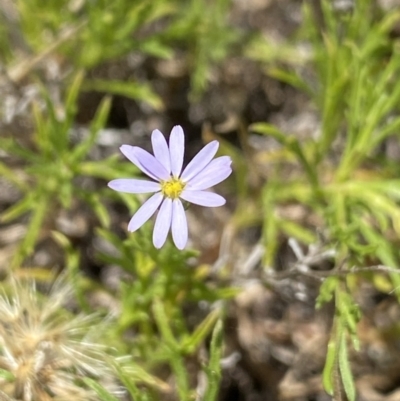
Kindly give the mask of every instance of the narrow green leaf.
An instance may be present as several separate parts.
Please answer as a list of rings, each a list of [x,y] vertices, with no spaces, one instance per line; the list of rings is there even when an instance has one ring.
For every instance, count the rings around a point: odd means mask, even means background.
[[[249,126],[249,130],[265,135],[268,135],[273,137],[283,145],[285,145],[287,141],[287,135],[280,131],[278,128],[271,124],[265,123],[254,123]]]
[[[32,107],[33,115],[35,122],[35,139],[37,147],[38,147],[43,155],[48,156],[51,151],[51,141],[48,128],[41,110],[38,104],[34,102]]]
[[[3,138],[1,144],[2,150],[13,155],[17,156],[23,160],[27,162],[28,161],[34,163],[41,162],[41,156],[36,152],[22,146],[20,146],[16,139],[12,138]]]
[[[288,84],[310,95],[313,95],[313,93],[309,86],[300,76],[295,73],[290,71],[286,71],[280,68],[270,68],[267,70],[267,74],[272,77],[278,80]]]
[[[110,159],[104,160],[100,163],[97,161],[88,161],[80,163],[75,167],[77,174],[86,175],[103,179],[110,180],[121,176],[121,173],[134,176],[136,170],[130,166],[128,167],[132,173],[128,173],[124,167],[126,167],[125,164],[119,163],[121,162],[115,162],[114,158]],[[118,163],[121,168],[117,168]]]
[[[87,154],[92,147],[95,143],[98,134],[101,129],[105,126],[108,116],[111,105],[111,97],[105,97],[102,101],[90,126],[90,132],[87,138],[84,139],[79,145],[75,147],[70,156],[69,161],[70,165],[75,166],[75,164],[84,159]],[[99,167],[97,163],[97,168]]]
[[[72,121],[72,119],[75,115],[77,104],[79,94],[82,84],[84,77],[84,73],[85,72],[81,71],[76,74],[69,88],[66,99],[65,104],[66,112],[67,114],[66,123],[67,121],[69,126]]]
[[[374,149],[380,145],[385,139],[391,135],[397,134],[399,133],[400,125],[400,117],[397,117],[390,121],[381,128],[380,128],[376,134],[372,139],[371,148]]]
[[[315,243],[317,239],[314,233],[309,230],[303,226],[292,221],[282,219],[278,219],[278,225],[284,233],[290,237],[294,237],[306,244],[310,244]]]
[[[214,326],[216,321],[217,321],[221,314],[220,310],[216,309],[209,313],[207,317],[199,324],[189,338],[182,342],[182,349],[184,353],[189,353],[193,352],[206,337],[210,332]]]
[[[180,401],[190,401],[191,399],[188,374],[180,349],[180,344],[176,339],[169,324],[169,320],[165,312],[164,306],[158,298],[153,301],[153,312],[157,325],[165,344],[165,350],[168,357],[168,360],[175,375]]]
[[[110,361],[114,368],[118,373],[120,379],[124,385],[133,397],[139,398],[139,393],[144,390],[137,388],[136,382],[145,384],[156,389],[166,392],[171,391],[171,386],[157,377],[150,374],[145,369],[141,367],[136,364],[131,364],[127,366],[122,367],[115,361]]]
[[[94,193],[90,193],[82,191],[78,191],[79,196],[85,200],[92,208],[96,216],[100,222],[103,227],[108,228],[111,223],[111,219],[107,209],[103,202],[102,198],[98,194]]]
[[[82,379],[85,384],[89,387],[96,392],[96,393],[100,398],[100,400],[105,401],[121,401],[116,397],[114,396],[102,386],[99,382],[87,377]]]
[[[221,374],[221,359],[223,348],[223,324],[220,318],[217,322],[213,331],[210,347],[210,360],[208,365],[205,370],[207,375],[208,383],[206,391],[204,397],[204,401],[214,401],[217,399],[220,386]]]
[[[15,219],[24,214],[30,210],[33,209],[34,205],[34,197],[33,195],[28,193],[28,194],[23,197],[25,198],[23,198],[12,206],[5,210],[0,216],[0,221],[4,223],[6,223]]]
[[[339,339],[338,362],[344,389],[349,401],[355,401],[356,397],[356,391],[353,377],[350,364],[348,357],[346,337],[346,334],[343,330]]]
[[[122,383],[128,391],[133,400],[139,400],[141,399],[140,395],[140,391],[136,385],[135,381],[132,377],[130,373],[129,375],[116,361],[114,364],[113,362],[114,369],[117,371],[119,380],[121,380]]]
[[[23,180],[18,177],[17,173],[12,170],[5,165],[4,163],[0,162],[0,176],[2,176],[7,180],[9,181],[21,190],[25,192],[28,191],[29,187]]]
[[[160,42],[158,38],[153,38],[155,39],[149,39],[141,43],[139,43],[140,49],[143,52],[155,57],[159,58],[168,59],[172,59],[174,53],[173,49],[165,44]]]
[[[159,299],[155,299],[153,303],[153,311],[157,325],[161,333],[163,338],[167,345],[177,352],[179,352],[179,343],[177,342],[169,324],[169,319],[166,314],[164,307],[162,303]]]
[[[101,92],[124,96],[139,101],[146,103],[156,110],[162,110],[164,107],[161,99],[148,84],[133,82],[132,81],[128,82],[108,80],[102,80],[98,79],[96,80],[92,80],[85,82],[83,89],[91,92],[91,90]]]
[[[36,200],[36,202],[33,206],[33,210],[26,234],[23,240],[19,246],[17,251],[12,261],[12,267],[19,267],[19,266],[25,258],[27,256],[33,251],[34,246],[36,242],[39,237],[40,230],[45,217],[49,213],[48,206],[48,199],[44,196],[43,196]]]
[[[325,390],[329,395],[333,396],[334,392],[334,383],[333,379],[336,360],[336,351],[337,353],[336,340],[332,337],[328,344],[327,350],[327,354],[325,364],[322,375],[323,385]]]

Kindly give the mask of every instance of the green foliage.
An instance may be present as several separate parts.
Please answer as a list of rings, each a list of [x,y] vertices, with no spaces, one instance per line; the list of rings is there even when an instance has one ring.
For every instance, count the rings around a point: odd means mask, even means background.
[[[108,207],[111,202],[121,203],[133,214],[139,206],[138,198],[127,194],[120,194],[104,189],[93,191],[80,184],[83,178],[106,181],[123,176],[134,177],[138,171],[129,163],[121,163],[118,154],[98,162],[91,157],[92,149],[97,146],[98,134],[106,126],[112,98],[105,95],[82,139],[74,138],[80,94],[85,91],[128,97],[159,112],[164,108],[163,100],[155,92],[151,80],[139,74],[118,74],[109,79],[96,73],[96,68],[127,61],[133,54],[143,58],[171,58],[183,52],[190,75],[192,94],[198,98],[209,83],[211,69],[226,58],[238,40],[238,33],[227,23],[232,2],[225,0],[216,1],[146,0],[89,1],[69,0],[54,2],[35,0],[21,1],[13,3],[13,9],[18,17],[18,25],[7,22],[0,29],[0,50],[12,84],[18,86],[24,78],[29,81],[38,66],[39,73],[35,78],[35,85],[40,88],[40,95],[30,110],[35,130],[31,135],[15,137],[8,132],[1,144],[2,150],[21,166],[17,173],[8,165],[0,164],[0,175],[21,191],[21,199],[0,214],[2,224],[28,219],[27,230],[11,262],[12,274],[20,274],[20,267],[42,239],[51,237],[64,252],[68,281],[74,286],[74,293],[83,314],[91,311],[88,293],[105,290],[96,283],[80,274],[83,258],[73,239],[58,231],[53,218],[62,210],[73,210],[77,207],[87,207],[97,219],[96,235],[113,247],[115,252],[100,252],[96,255],[98,262],[120,266],[129,279],[123,281],[119,292],[107,296],[119,298],[120,314],[104,340],[121,354],[130,354],[132,359],[121,364],[110,360],[121,382],[134,400],[145,401],[162,399],[162,394],[172,392],[170,385],[149,373],[164,366],[171,370],[177,384],[177,393],[180,400],[194,400],[195,390],[186,368],[188,359],[205,349],[209,356],[202,359],[201,369],[207,379],[204,401],[216,401],[221,375],[220,361],[223,348],[223,307],[212,308],[212,303],[233,297],[239,290],[228,286],[212,288],[206,281],[210,276],[210,266],[190,267],[189,259],[198,254],[193,251],[179,252],[169,244],[160,252],[154,249],[148,226],[123,240],[111,230],[112,221]],[[49,57],[70,72],[62,83],[63,100],[55,103],[40,69]],[[78,384],[94,393],[101,400],[116,400],[115,396],[96,381],[86,377]],[[197,305],[200,301],[210,308],[198,314],[196,325],[189,324],[185,315],[187,305]],[[19,39],[18,48],[12,49],[9,40],[17,31]],[[121,341],[131,330],[136,333],[134,338]],[[30,269],[30,275],[39,274],[35,269]],[[209,348],[205,345],[210,337],[211,341]],[[0,8],[0,21],[4,19]]]
[[[296,161],[303,169],[304,174],[296,173],[283,189],[278,178],[265,187],[265,208],[271,210],[281,202],[296,201],[305,205],[323,218],[331,240],[338,245],[338,263],[346,259],[347,265],[358,264],[378,249],[378,241],[386,243],[384,261],[392,266],[397,266],[399,254],[385,239],[389,229],[399,233],[398,221],[400,209],[398,205],[399,182],[395,177],[397,172],[379,154],[379,147],[387,137],[397,134],[400,87],[394,79],[400,68],[399,54],[389,37],[390,28],[400,18],[400,14],[392,13],[376,21],[372,10],[364,4],[357,6],[351,14],[338,15],[327,2],[322,2],[326,26],[321,33],[317,28],[310,9],[306,5],[305,12],[309,19],[305,29],[314,45],[314,56],[313,63],[319,81],[311,87],[315,103],[321,110],[321,133],[318,138],[300,142],[293,135],[289,135],[266,123],[253,124],[251,129],[255,132],[275,137],[287,151],[287,157],[281,163]],[[282,228],[281,218],[268,215],[266,234],[269,240]],[[341,150],[335,161],[331,160],[332,146],[335,140]],[[366,167],[366,163],[373,160],[376,167],[372,170]],[[303,241],[306,236],[299,232],[296,236]],[[273,253],[266,256],[269,263],[273,260]],[[290,70],[287,74],[296,74]]]
[[[95,79],[97,80],[89,80],[85,83],[84,88],[86,90],[92,90],[107,93],[114,95],[119,95],[136,100],[141,100],[156,110],[163,110],[163,104],[161,100],[147,84],[140,84],[136,82],[129,82]]]
[[[176,20],[166,32],[167,38],[171,41],[175,41],[189,49],[189,64],[193,72],[191,73],[192,94],[194,99],[198,99],[199,96],[207,86],[209,79],[210,67],[226,58],[230,49],[238,40],[240,36],[238,32],[228,25],[228,15],[231,3],[231,0],[214,0],[216,1],[205,0],[201,1],[195,0],[181,2],[181,12],[184,17]]]
[[[57,3],[30,0],[17,2],[21,18],[21,24],[26,40],[36,53],[45,53],[55,43],[59,43],[59,51],[76,67],[90,70],[108,60],[118,60],[129,54],[137,53],[162,58],[174,58],[174,47],[183,47],[188,50],[188,64],[191,71],[191,80],[193,95],[198,98],[208,85],[211,67],[225,59],[239,38],[239,34],[228,23],[228,15],[231,4],[230,0],[193,0],[188,2],[179,0],[156,0],[150,2],[146,0],[117,0],[112,2],[102,1],[79,1],[61,0]],[[161,101],[148,84],[129,78],[129,80],[95,80],[86,84],[87,88],[119,94],[149,103],[156,108],[162,108]],[[157,24],[165,25],[162,30],[154,29]],[[33,19],[31,15],[38,15],[39,19]],[[70,36],[68,40],[62,40],[63,36]]]
[[[33,108],[36,130],[34,137],[34,146],[32,150],[22,146],[15,140],[10,138],[4,142],[4,149],[11,154],[21,157],[26,161],[25,171],[26,176],[19,186],[24,192],[22,199],[2,213],[0,217],[2,222],[9,222],[31,211],[31,216],[27,232],[13,261],[13,266],[18,267],[26,257],[31,253],[38,238],[42,226],[50,211],[61,207],[69,209],[76,195],[91,205],[98,218],[104,226],[109,226],[109,216],[97,195],[75,186],[74,179],[80,175],[80,165],[85,162],[89,151],[95,142],[98,132],[105,124],[110,106],[110,98],[105,98],[100,106],[90,126],[88,136],[80,143],[74,146],[70,142],[70,134],[73,127],[77,100],[83,75],[79,73],[72,83],[66,96],[65,105],[60,115],[53,104],[43,91],[46,103],[46,110],[42,111],[36,103]],[[2,164],[1,169],[9,176],[9,169]]]
[[[356,398],[356,391],[354,381],[348,356],[348,349],[346,332],[339,318],[335,322],[336,327],[332,333],[332,337],[328,345],[327,356],[323,374],[323,381],[324,387],[328,394],[332,396],[336,396],[342,394],[342,387],[349,401],[354,401]],[[338,382],[340,376],[342,382]]]
[[[151,45],[154,39],[153,35],[140,39],[133,36],[138,30],[172,13],[175,7],[174,2],[160,0],[149,2],[142,0],[133,2],[125,0],[116,0],[111,3],[106,1],[93,1],[72,2],[68,0],[61,0],[57,2],[44,2],[36,0],[18,1],[18,6],[21,17],[21,22],[25,36],[35,50],[40,51],[54,41],[62,31],[83,23],[84,27],[77,34],[76,40],[64,46],[65,55],[70,58],[80,67],[90,68],[106,60],[118,58],[134,50],[144,51],[163,56],[170,54],[170,50]],[[39,19],[35,21],[31,15],[38,15]]]
[[[209,364],[205,368],[208,380],[208,386],[204,396],[204,401],[213,401],[217,399],[220,379],[221,377],[221,366],[220,362],[222,354],[223,340],[223,327],[222,322],[220,319],[215,326],[212,337],[211,341],[210,352],[210,359]]]
[[[289,233],[285,229],[285,220],[277,215],[276,208],[283,203],[293,202],[301,204],[321,219],[324,232],[330,244],[334,244],[336,251],[334,262],[337,270],[347,270],[354,266],[364,266],[371,257],[378,263],[397,268],[400,260],[398,246],[389,239],[391,232],[400,235],[398,220],[400,216],[398,172],[380,152],[380,147],[391,136],[398,135],[399,121],[400,87],[396,78],[400,72],[400,55],[397,44],[390,36],[391,29],[400,19],[400,12],[394,12],[379,16],[370,1],[357,1],[352,12],[342,12],[335,10],[332,2],[325,1],[321,3],[322,22],[308,3],[304,4],[305,23],[302,28],[302,36],[312,43],[312,57],[294,60],[295,45],[288,46],[279,60],[280,53],[274,58],[249,53],[266,64],[267,71],[274,77],[303,90],[308,94],[318,110],[321,121],[321,128],[318,137],[300,141],[294,136],[266,123],[252,124],[251,131],[274,137],[286,151],[274,169],[274,173],[263,191],[264,217],[264,238],[267,249],[265,260],[267,266],[273,265],[278,246],[277,237],[283,232],[305,243],[313,242],[303,226]],[[329,394],[336,394],[341,391],[334,379],[336,374],[340,376],[344,390],[349,400],[355,400],[355,388],[348,359],[347,340],[350,335],[354,346],[358,347],[356,326],[361,314],[352,298],[351,287],[343,287],[343,280],[338,277],[328,277],[321,287],[318,305],[334,300],[337,312],[336,327],[333,331],[324,372],[324,385]],[[303,170],[295,170],[289,180],[281,181],[279,166],[287,163],[296,164]],[[313,68],[316,81],[305,80],[299,72],[306,65]],[[400,278],[399,274],[390,274],[393,289],[398,288]]]
[[[197,352],[214,330],[211,344],[209,361],[203,368],[208,380],[206,400],[215,400],[219,384],[220,373],[219,362],[222,350],[222,330],[220,320],[223,314],[221,309],[210,310],[196,325],[193,329],[189,327],[183,312],[186,305],[194,305],[201,301],[206,301],[210,304],[218,300],[229,299],[238,292],[233,288],[210,288],[204,281],[208,274],[207,266],[188,267],[188,259],[196,254],[192,251],[178,251],[170,242],[160,251],[155,250],[151,242],[151,229],[146,226],[123,241],[105,228],[98,228],[98,234],[115,249],[108,254],[98,253],[98,259],[106,263],[120,266],[133,277],[121,285],[121,313],[115,328],[117,337],[134,328],[136,332],[134,343],[123,346],[121,351],[134,353],[135,359],[149,369],[165,364],[170,367],[177,384],[179,400],[193,400],[194,393],[186,366],[186,359]],[[132,197],[126,197],[127,205],[133,213],[139,205],[132,201]],[[152,384],[141,375],[140,381],[159,388],[160,383]],[[133,387],[132,394],[136,391]]]
[[[108,361],[133,400],[146,401],[171,398],[172,386],[151,373],[162,370],[173,377],[177,400],[188,401],[196,398],[196,390],[187,368],[188,360],[196,359],[200,373],[206,378],[203,401],[214,401],[218,398],[224,345],[223,326],[225,302],[237,294],[239,289],[227,285],[208,265],[192,266],[196,251],[179,252],[169,243],[160,251],[153,249],[149,225],[121,238],[113,226],[109,209],[110,203],[121,204],[131,215],[141,206],[137,197],[101,189],[93,192],[78,184],[83,177],[105,181],[124,176],[133,177],[138,173],[130,163],[121,163],[118,154],[101,161],[91,160],[90,154],[102,129],[106,126],[112,98],[104,97],[83,139],[78,142],[72,139],[80,92],[91,91],[130,98],[159,113],[164,110],[164,102],[154,89],[151,75],[121,72],[108,77],[98,73],[107,64],[118,66],[133,55],[146,60],[179,58],[187,68],[191,85],[190,102],[197,101],[208,85],[214,69],[228,60],[229,55],[243,47],[247,57],[260,63],[270,77],[306,93],[319,119],[320,131],[306,140],[264,121],[250,126],[252,132],[271,137],[280,144],[280,153],[269,163],[267,184],[255,189],[250,183],[254,167],[230,141],[220,141],[224,154],[231,155],[235,167],[237,211],[233,219],[237,228],[261,223],[263,244],[266,250],[263,263],[269,269],[274,269],[282,238],[292,237],[304,245],[319,244],[335,251],[330,260],[334,267],[323,280],[316,303],[317,309],[332,301],[335,306],[335,315],[327,350],[323,379],[324,389],[339,400],[343,392],[350,401],[357,399],[349,357],[352,348],[359,350],[357,327],[362,312],[354,299],[355,281],[359,275],[377,285],[375,274],[356,273],[354,267],[382,264],[391,267],[384,291],[394,291],[400,300],[400,276],[396,271],[400,263],[398,240],[400,233],[400,169],[382,151],[389,138],[398,136],[400,125],[400,42],[390,34],[400,19],[399,10],[381,15],[370,0],[357,0],[352,11],[337,10],[331,1],[303,2],[304,20],[296,37],[284,43],[277,43],[253,34],[250,41],[228,22],[233,3],[228,0],[135,0],[96,1],[62,0],[54,1],[20,0],[15,3],[19,18],[17,26],[0,12],[0,55],[12,81],[18,74],[9,73],[21,63],[28,76],[37,58],[43,61],[50,53],[71,72],[64,83],[64,100],[59,104],[53,102],[43,78],[35,77],[42,94],[32,107],[34,131],[29,138],[17,139],[9,135],[1,141],[2,151],[14,157],[23,167],[18,171],[0,162],[0,175],[21,191],[21,199],[0,214],[0,222],[7,223],[28,218],[27,230],[11,262],[13,268],[18,268],[33,251],[39,240],[49,234],[64,251],[66,269],[80,307],[85,314],[91,309],[87,294],[97,291],[117,300],[119,313],[106,339],[119,354],[130,354],[127,362]],[[56,230],[52,216],[62,209],[69,210],[77,205],[87,205],[96,218],[95,235],[108,246],[95,254],[98,263],[121,268],[123,276],[121,287],[112,292],[80,274],[82,256],[71,240]],[[317,221],[318,228],[279,212],[289,205],[298,205]],[[90,377],[79,383],[94,392],[100,400],[113,401],[118,399]],[[195,322],[188,322],[186,311],[196,307]],[[12,380],[8,371],[0,370],[0,377]],[[18,35],[18,50],[9,44]],[[298,44],[311,45],[308,51]],[[199,311],[200,301],[206,307]]]
[[[118,401],[119,399],[111,394],[100,384],[96,381],[90,378],[84,378],[83,381],[86,385],[95,391],[101,401]]]

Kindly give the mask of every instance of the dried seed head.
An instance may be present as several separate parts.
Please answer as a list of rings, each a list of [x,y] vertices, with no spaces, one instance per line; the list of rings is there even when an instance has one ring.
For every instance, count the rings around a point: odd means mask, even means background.
[[[95,315],[73,315],[63,307],[71,294],[71,289],[63,280],[59,280],[52,288],[47,297],[37,291],[34,282],[11,281],[3,286],[3,291],[0,295],[0,370],[0,398],[5,400],[40,401],[54,400],[61,401],[97,400],[96,394],[91,390],[78,383],[85,377],[97,378],[112,394],[117,392],[116,382],[112,370],[107,363],[106,348],[95,341],[101,336],[101,323]]]

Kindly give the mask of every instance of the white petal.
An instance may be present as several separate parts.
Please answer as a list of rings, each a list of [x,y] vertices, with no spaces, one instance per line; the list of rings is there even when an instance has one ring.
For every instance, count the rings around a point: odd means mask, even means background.
[[[141,170],[150,177],[156,180],[165,180],[169,179],[170,175],[163,165],[152,155],[148,152],[141,148],[134,146],[126,145],[122,145],[120,148],[121,152],[134,164]]]
[[[184,154],[185,147],[184,138],[184,134],[183,130],[181,126],[174,126],[170,134],[169,143],[170,157],[172,174],[176,177],[179,177],[182,169]]]
[[[154,155],[159,162],[165,167],[169,174],[171,173],[170,154],[169,150],[168,145],[164,136],[158,129],[157,129],[152,132],[151,138]]]
[[[156,221],[154,228],[153,235],[153,242],[154,246],[158,249],[162,247],[166,240],[171,226],[172,212],[172,201],[170,198],[166,198],[162,204],[157,216]]]
[[[221,196],[212,192],[203,191],[189,190],[185,190],[181,193],[180,197],[188,202],[207,207],[216,207],[224,205],[227,201]]]
[[[173,240],[177,248],[181,250],[185,248],[188,238],[188,228],[187,221],[184,209],[182,202],[178,199],[173,200],[172,217],[172,234]]]
[[[218,149],[219,145],[218,141],[212,141],[204,147],[199,152],[186,167],[181,176],[181,179],[185,182],[189,181],[193,177],[199,173],[210,163],[212,159],[215,155]]]
[[[146,201],[138,210],[133,216],[130,221],[128,227],[128,231],[133,232],[139,228],[153,215],[163,200],[163,196],[160,192],[155,194]]]
[[[132,193],[137,193],[135,194],[144,193],[149,193],[156,192],[161,190],[160,183],[156,182],[143,180],[133,179],[116,179],[109,182],[108,186],[112,189],[119,192]]]

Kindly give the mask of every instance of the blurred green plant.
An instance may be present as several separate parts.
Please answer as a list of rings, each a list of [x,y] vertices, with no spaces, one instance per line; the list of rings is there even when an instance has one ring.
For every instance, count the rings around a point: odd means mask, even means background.
[[[325,0],[320,3],[320,10],[306,1],[303,8],[305,21],[302,27],[301,40],[306,40],[312,45],[311,56],[291,63],[291,53],[286,51],[282,60],[264,57],[262,47],[259,54],[252,56],[266,63],[266,70],[272,76],[309,94],[320,115],[320,130],[315,137],[300,141],[297,137],[266,123],[258,123],[251,126],[252,131],[274,137],[286,151],[273,167],[273,173],[263,191],[264,222],[263,233],[267,251],[265,258],[265,266],[273,266],[277,250],[280,232],[306,243],[316,243],[313,231],[278,214],[277,209],[281,204],[297,203],[321,218],[321,227],[329,244],[337,250],[334,259],[335,269],[351,271],[353,266],[364,266],[371,262],[398,268],[400,260],[399,244],[392,238],[400,236],[400,191],[399,168],[382,151],[388,137],[398,135],[400,124],[400,86],[397,79],[400,72],[400,49],[398,40],[391,37],[391,31],[400,18],[400,11],[378,15],[371,1],[356,1],[351,11],[336,10],[334,3]],[[324,386],[329,394],[339,397],[342,385],[348,399],[354,401],[356,394],[347,354],[347,339],[349,335],[357,345],[356,327],[360,314],[351,296],[352,291],[348,276],[328,278],[321,287],[319,305],[333,299],[337,307],[324,375]],[[301,166],[302,170],[294,169],[291,177],[282,181],[281,166],[289,164]],[[398,294],[400,276],[391,272],[392,290]],[[334,379],[339,372],[342,379],[341,386]],[[311,68],[314,75],[306,74],[301,73],[307,68]],[[284,48],[295,52],[296,44]]]
[[[206,265],[195,267],[189,266],[189,260],[198,254],[193,251],[180,251],[170,242],[161,250],[156,250],[152,244],[150,227],[146,226],[125,239],[121,239],[107,227],[97,228],[97,235],[109,244],[103,249],[98,251],[97,260],[108,266],[118,266],[124,269],[124,278],[117,293],[111,295],[116,297],[120,303],[120,311],[114,325],[109,330],[108,342],[122,355],[131,354],[135,363],[126,362],[123,369],[115,366],[121,381],[135,399],[144,400],[158,400],[164,393],[177,392],[177,399],[184,401],[192,400],[198,389],[193,388],[193,381],[186,368],[189,359],[193,361],[198,359],[199,368],[204,376],[204,399],[210,401],[216,400],[220,379],[220,361],[223,349],[222,321],[224,314],[224,301],[233,297],[240,290],[230,287],[211,286],[206,280],[210,275],[210,267]],[[67,237],[54,230],[53,236],[66,252],[66,267],[69,279],[73,283],[76,297],[84,311],[91,312],[86,297],[93,291],[105,291],[79,274],[80,256]],[[149,373],[167,368],[171,370],[172,377],[176,382],[176,387],[173,391],[168,384]],[[136,197],[125,194],[109,192],[114,196],[123,200],[132,212],[139,207]],[[99,395],[100,399],[111,400],[109,393],[91,379],[86,379],[84,384],[90,387]],[[204,304],[203,311],[196,316],[196,323],[188,322],[187,315],[188,308],[197,308],[199,301]],[[138,390],[136,382],[146,386],[146,390]],[[212,337],[209,349],[204,347],[210,336]],[[205,349],[208,357],[204,358]]]
[[[18,175],[2,162],[0,166],[0,173],[18,187],[23,193],[22,199],[17,202],[2,213],[0,217],[1,222],[6,223],[30,213],[27,231],[18,249],[12,262],[12,267],[18,267],[22,262],[32,251],[36,242],[40,236],[40,231],[47,217],[53,216],[60,207],[69,209],[75,199],[79,198],[88,203],[91,207],[102,225],[106,226],[110,224],[108,212],[102,202],[99,194],[83,188],[76,184],[76,178],[83,175],[87,169],[87,154],[94,144],[100,129],[104,127],[110,106],[110,98],[104,98],[89,128],[88,135],[79,143],[73,146],[70,135],[73,128],[78,94],[84,74],[78,74],[72,83],[67,94],[63,110],[58,110],[49,97],[46,90],[42,91],[46,106],[45,110],[41,109],[37,103],[32,107],[35,121],[35,132],[31,149],[13,138],[3,139],[2,143],[4,151],[20,159],[24,164],[23,174]],[[97,168],[105,177],[109,171],[113,169],[113,160],[97,162]]]
[[[170,44],[176,43],[188,50],[188,63],[191,70],[192,101],[198,99],[199,97],[207,87],[210,80],[211,68],[224,60],[238,43],[239,38],[241,37],[238,31],[229,25],[229,12],[231,8],[231,0],[214,0],[216,1],[205,0],[201,1],[195,0],[181,2],[181,12],[183,17],[176,19],[166,31],[166,37]]]
[[[2,10],[0,9],[0,59],[7,61],[11,59],[13,54],[11,44],[11,39],[15,31],[13,26],[13,22],[9,20],[9,18],[1,12]]]
[[[190,388],[184,361],[186,357],[197,352],[211,332],[216,322],[222,315],[220,308],[212,309],[191,331],[186,320],[184,310],[201,302],[211,305],[216,302],[232,298],[239,291],[234,288],[211,288],[204,280],[210,274],[208,266],[188,267],[188,259],[196,255],[193,251],[178,251],[170,242],[160,251],[155,249],[152,244],[150,228],[144,227],[138,232],[123,241],[108,230],[99,227],[98,235],[114,247],[113,253],[98,253],[99,260],[108,265],[121,266],[132,278],[124,281],[121,287],[121,313],[117,327],[118,337],[132,328],[136,332],[134,343],[126,345],[125,352],[133,352],[150,370],[165,363],[170,365],[178,381],[178,391],[182,400],[187,399],[192,392]]]
[[[18,1],[18,9],[25,38],[36,52],[42,51],[54,41],[63,29],[83,22],[84,26],[77,36],[76,41],[72,41],[63,47],[63,52],[78,68],[91,68],[107,60],[119,58],[133,51],[138,51],[162,57],[171,56],[171,50],[163,46],[157,38],[156,32],[134,36],[142,29],[148,28],[150,24],[175,12],[177,4],[164,0],[158,0],[150,2],[143,0],[133,2],[125,0],[116,0],[111,3],[103,0],[95,1],[81,1],[61,0],[57,3],[34,0]],[[32,15],[41,16],[36,22],[32,19]]]
[[[62,0],[56,3],[30,0],[17,2],[23,38],[36,55],[45,53],[59,41],[58,51],[76,67],[90,70],[107,61],[119,60],[130,54],[138,54],[161,58],[172,58],[178,47],[187,50],[193,97],[198,98],[209,82],[211,68],[227,56],[240,37],[237,31],[229,25],[228,20],[231,0],[218,0],[214,2],[207,0],[180,1],[158,0],[154,1],[140,0],[133,2],[129,0],[116,0],[111,3],[103,0],[94,1]],[[114,94],[118,94],[149,103],[152,107],[162,108],[161,102],[147,82],[140,82],[133,76],[128,79],[94,80],[86,83],[85,87]],[[59,40],[68,31],[74,32],[68,40]],[[39,15],[39,19],[35,21],[31,15]]]
[[[333,261],[335,267],[321,285],[317,307],[333,300],[336,308],[322,381],[328,393],[339,399],[343,390],[350,401],[357,397],[348,356],[350,345],[358,349],[357,324],[362,314],[354,299],[354,274],[353,267],[381,264],[394,268],[386,271],[391,278],[379,289],[399,295],[400,279],[394,269],[399,267],[400,255],[397,239],[400,233],[400,185],[398,161],[390,159],[384,152],[388,139],[398,134],[400,127],[400,86],[397,81],[400,71],[400,43],[391,33],[400,19],[399,10],[380,15],[372,0],[356,0],[352,9],[346,11],[335,8],[335,2],[325,0],[321,2],[304,2],[304,20],[296,41],[278,44],[263,37],[254,38],[246,50],[248,56],[262,63],[270,76],[305,92],[318,110],[320,130],[305,141],[264,122],[251,125],[252,131],[273,137],[281,144],[282,151],[273,158],[267,184],[258,195],[249,184],[253,166],[230,143],[223,143],[235,161],[238,205],[236,224],[251,224],[261,218],[266,249],[264,264],[269,268],[274,265],[282,236],[295,238],[305,244],[316,244],[315,228],[281,215],[282,206],[299,203],[310,214],[318,217],[320,231],[327,247],[335,250]],[[21,190],[24,197],[0,216],[3,223],[29,215],[28,230],[12,263],[15,268],[30,254],[48,217],[61,208],[69,209],[77,199],[89,204],[101,224],[95,233],[115,249],[112,253],[98,252],[100,263],[122,267],[126,276],[117,296],[121,303],[121,313],[115,324],[112,342],[125,338],[117,347],[121,354],[129,352],[144,368],[132,364],[128,370],[115,366],[121,381],[135,400],[156,400],[171,389],[168,384],[147,373],[162,368],[173,372],[178,400],[193,400],[196,391],[186,369],[187,360],[206,349],[207,356],[201,369],[208,381],[202,400],[216,400],[221,371],[223,306],[216,303],[236,295],[236,288],[219,288],[207,266],[190,267],[190,258],[197,255],[191,251],[179,252],[169,245],[159,252],[152,247],[150,228],[145,228],[123,240],[111,232],[109,214],[103,202],[105,198],[120,201],[133,213],[139,206],[138,198],[132,195],[89,191],[78,184],[79,177],[88,176],[108,180],[121,176],[121,171],[132,177],[138,172],[128,163],[119,163],[117,155],[100,162],[88,159],[88,154],[107,118],[111,100],[103,100],[84,140],[74,145],[71,140],[79,92],[92,90],[129,97],[161,110],[164,104],[153,90],[149,77],[139,81],[134,73],[129,78],[85,79],[81,73],[72,81],[62,109],[53,104],[46,90],[41,90],[46,108],[34,104],[35,134],[29,147],[12,138],[2,142],[4,151],[24,161],[24,170],[18,174],[5,164],[0,164],[0,173]],[[181,51],[189,68],[193,102],[207,88],[213,68],[225,60],[242,38],[229,23],[230,0],[107,1],[65,0],[46,2],[35,0],[19,0],[17,4],[24,38],[33,57],[56,50],[63,63],[90,71],[109,62],[117,62],[133,54],[169,59]],[[81,308],[90,311],[85,292],[92,290],[94,284],[76,277],[80,267],[80,254],[63,234],[53,230],[53,236],[66,252],[66,262]],[[7,66],[14,65],[18,55],[9,45],[10,25],[0,26],[0,50]],[[116,400],[97,382],[87,377],[82,385],[91,388],[101,400]],[[185,311],[202,300],[207,307],[194,324],[188,322]],[[282,179],[282,171],[289,171],[288,165],[293,167],[292,172]],[[363,278],[379,284],[370,273]],[[61,41],[67,30],[73,33]],[[29,71],[29,62],[21,71]],[[146,383],[146,391],[137,384]]]

